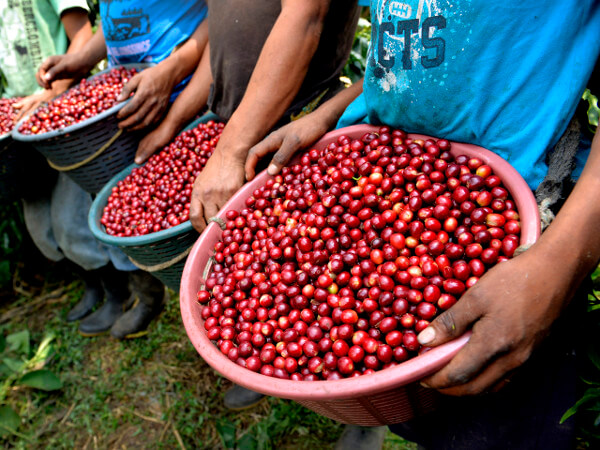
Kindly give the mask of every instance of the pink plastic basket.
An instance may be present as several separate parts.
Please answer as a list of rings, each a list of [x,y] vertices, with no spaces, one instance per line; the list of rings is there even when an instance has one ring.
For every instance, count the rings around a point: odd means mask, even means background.
[[[246,369],[229,360],[207,337],[196,296],[204,281],[202,277],[215,244],[223,233],[217,224],[211,223],[194,246],[187,260],[181,281],[180,302],[182,317],[189,338],[201,356],[218,372],[233,382],[247,388],[267,395],[294,400],[310,409],[339,422],[368,426],[376,426],[402,422],[431,411],[435,408],[437,393],[433,390],[422,388],[417,381],[437,371],[447,364],[468,340],[470,333],[392,368],[379,371],[371,375],[333,381],[317,381],[313,382],[285,380],[264,376]],[[531,191],[524,180],[505,160],[483,148],[468,144],[452,143],[452,153],[479,157],[499,175],[515,200],[521,219],[521,244],[533,244],[540,235],[540,223],[537,205]],[[266,172],[262,172],[233,196],[220,212],[221,217],[228,210],[242,208],[245,200],[255,189],[263,185],[269,177]],[[377,131],[377,127],[366,125],[357,125],[328,133],[312,147],[321,149],[342,135],[357,139],[367,132]],[[420,135],[409,135],[413,138],[428,138]]]

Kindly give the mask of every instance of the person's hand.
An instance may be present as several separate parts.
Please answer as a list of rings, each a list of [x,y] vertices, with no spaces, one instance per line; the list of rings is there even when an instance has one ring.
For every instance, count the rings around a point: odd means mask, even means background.
[[[232,156],[225,151],[220,151],[218,146],[204,168],[195,180],[192,195],[190,209],[190,219],[194,228],[200,232],[207,226],[209,218],[215,216],[219,210],[244,183],[244,160],[236,156]]]
[[[39,93],[28,96],[23,98],[18,102],[14,103],[13,107],[19,110],[14,122],[18,122],[22,118],[32,113],[41,103],[50,101],[51,99],[55,97],[55,92],[51,90],[45,90]]]
[[[39,85],[48,90],[52,88],[52,84],[55,80],[66,79],[79,79],[85,77],[93,67],[81,53],[73,53],[69,54],[57,55],[48,58],[41,64],[36,75],[36,79]]]
[[[118,127],[130,130],[137,130],[145,128],[159,120],[163,115],[168,106],[170,96],[174,87],[174,82],[168,71],[159,65],[148,68],[137,74],[125,85],[117,101],[123,101],[129,98],[132,93],[134,94],[130,101],[118,112],[117,117],[120,121]]]
[[[572,295],[573,286],[569,283],[568,269],[559,264],[555,264],[535,244],[531,249],[509,261],[503,262],[494,267],[466,292],[456,304],[433,321],[430,326],[417,335],[420,343],[429,346],[436,346],[460,336],[472,326],[473,333],[469,341],[443,369],[422,381],[422,384],[450,395],[474,395],[497,389],[506,383],[512,372],[525,362],[548,333],[552,324],[558,317]]]
[[[177,129],[168,122],[168,120],[163,120],[158,127],[149,133],[140,141],[135,157],[135,163],[139,165],[144,163],[150,156],[170,143],[175,137],[177,133]]]
[[[292,157],[296,151],[309,147],[324,135],[327,131],[327,127],[317,114],[312,113],[286,125],[268,135],[265,139],[251,148],[245,163],[245,173],[247,181],[253,179],[255,175],[255,169],[258,161],[269,153],[275,153],[267,170],[270,175],[274,175],[278,173]]]

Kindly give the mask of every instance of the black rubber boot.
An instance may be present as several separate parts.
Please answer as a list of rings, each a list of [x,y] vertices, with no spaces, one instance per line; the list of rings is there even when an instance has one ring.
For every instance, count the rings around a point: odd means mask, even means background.
[[[66,318],[67,322],[72,322],[83,318],[92,312],[94,306],[102,301],[104,297],[104,291],[102,287],[100,276],[102,269],[95,269],[97,270],[86,271],[82,274],[82,278],[85,284],[85,290],[83,295],[79,302],[69,311]]]
[[[253,406],[260,402],[265,397],[263,394],[250,390],[238,385],[234,385],[225,393],[224,402],[225,407],[231,410],[242,410]]]
[[[128,273],[116,270],[111,264],[101,270],[101,280],[102,286],[106,295],[106,302],[97,310],[88,316],[80,322],[79,331],[85,337],[100,335],[108,331],[115,322],[123,313],[123,305],[129,296],[128,281]]]
[[[354,425],[346,425],[342,434],[336,443],[334,450],[342,450],[346,449],[359,450],[381,450],[388,428],[384,426],[376,427],[365,427]]]
[[[162,283],[147,272],[140,271],[130,272],[130,283],[132,294],[135,299],[133,307],[120,317],[114,324],[111,329],[111,336],[118,339],[133,339],[147,334],[147,327],[154,318],[159,315],[164,306],[165,289]]]

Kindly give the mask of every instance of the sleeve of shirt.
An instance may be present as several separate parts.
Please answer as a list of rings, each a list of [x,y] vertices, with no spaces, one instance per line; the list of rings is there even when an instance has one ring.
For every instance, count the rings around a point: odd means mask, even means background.
[[[358,3],[359,6],[365,7],[369,7],[370,5],[370,0],[359,0]]]
[[[65,11],[69,9],[76,8],[80,8],[89,13],[89,6],[86,0],[50,0],[54,8],[57,12],[59,16]]]

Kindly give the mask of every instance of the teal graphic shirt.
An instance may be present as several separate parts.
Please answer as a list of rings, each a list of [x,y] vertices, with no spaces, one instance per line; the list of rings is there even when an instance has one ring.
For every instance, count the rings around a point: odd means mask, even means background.
[[[151,62],[158,63],[170,55],[173,49],[188,39],[207,15],[208,10],[205,2],[201,0],[176,0],[172,1],[156,0],[137,1],[131,0],[100,0],[100,14],[106,43],[109,62],[112,65],[137,62]]]
[[[532,188],[536,188],[547,172],[545,156],[564,132],[582,94],[600,51],[600,2],[591,0],[566,0],[493,2],[480,0],[372,0],[371,7],[373,28],[363,93],[347,110],[337,126],[345,126],[358,122],[382,123],[414,132],[479,145],[495,152],[507,160],[521,173]],[[581,166],[587,155],[581,151],[579,162]]]

